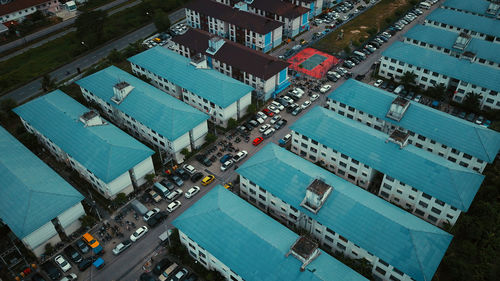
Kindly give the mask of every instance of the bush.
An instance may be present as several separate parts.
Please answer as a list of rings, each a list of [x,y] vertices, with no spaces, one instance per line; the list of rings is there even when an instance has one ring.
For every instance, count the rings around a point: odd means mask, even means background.
[[[371,35],[372,36],[376,34],[377,33],[377,29],[375,28],[371,28],[367,30],[367,33]]]
[[[231,130],[237,127],[238,125],[237,119],[236,121],[234,118],[230,118],[228,121],[227,129],[230,130]]]
[[[127,195],[125,193],[121,192],[122,193],[118,193],[113,201],[113,202],[116,206],[120,206],[124,204],[128,201]]]
[[[205,135],[205,142],[208,143],[212,143],[216,141],[217,139],[217,138],[214,134],[210,133],[207,133],[206,137]]]

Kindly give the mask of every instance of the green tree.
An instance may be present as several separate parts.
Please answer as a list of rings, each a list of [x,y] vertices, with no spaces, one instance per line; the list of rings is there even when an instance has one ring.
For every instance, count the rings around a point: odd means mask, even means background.
[[[228,121],[227,129],[230,130],[231,130],[237,127],[238,123],[236,119],[232,118],[231,117]]]
[[[214,134],[208,133],[207,134],[205,137],[205,142],[208,143],[212,143],[216,141],[217,139],[217,138]]]
[[[414,86],[417,75],[412,72],[406,71],[408,72],[403,73],[403,74],[400,79],[401,85],[402,83],[405,87],[406,88],[410,88],[413,84]]]
[[[45,246],[45,255],[50,256],[51,256],[54,251],[54,249],[51,243],[47,243]]]
[[[118,193],[113,201],[117,206],[120,206],[124,204],[128,201],[127,195],[125,193],[121,192],[122,193]]]
[[[7,99],[3,99],[0,104],[0,109],[5,113],[9,115],[13,115],[12,108],[13,110],[16,106],[17,108],[17,102],[11,98],[5,98]]]
[[[445,95],[446,91],[446,87],[443,84],[439,84],[432,87],[428,88],[427,92],[425,93],[429,96],[435,99],[440,101],[444,100]]]
[[[107,17],[107,12],[100,10],[92,10],[94,11],[85,12],[79,15],[75,22],[77,38],[87,47],[91,48],[97,45],[102,42],[103,38],[103,34],[105,22]]]
[[[153,22],[155,25],[158,31],[165,31],[169,29],[171,24],[170,21],[168,14],[163,11],[164,10],[158,9],[154,11]]]
[[[257,111],[257,107],[255,103],[251,103],[247,108],[246,112],[248,112],[246,113],[252,115],[255,114]]]
[[[120,62],[123,61],[124,57],[122,53],[116,49],[113,49],[109,54],[107,58],[110,62],[115,64]]]
[[[83,228],[91,228],[96,223],[96,219],[92,216],[90,215],[86,215],[80,218],[79,219]]]
[[[147,174],[145,177],[145,178],[149,184],[152,184],[154,180],[154,178],[157,176],[153,173],[149,173],[151,174]]]
[[[186,147],[182,149],[180,153],[184,156],[187,157],[189,154],[190,152]]]
[[[45,74],[42,79],[41,84],[41,89],[46,92],[52,91],[53,90],[57,87],[55,79],[52,79],[49,74]]]
[[[463,103],[464,108],[472,112],[479,112],[480,110],[480,105],[482,97],[480,94],[472,92],[468,92],[470,93],[467,93],[464,99],[462,105]]]

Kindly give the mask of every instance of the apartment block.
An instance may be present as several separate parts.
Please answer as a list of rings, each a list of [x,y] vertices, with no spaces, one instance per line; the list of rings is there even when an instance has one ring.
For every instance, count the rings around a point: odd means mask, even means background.
[[[90,110],[60,91],[56,90],[14,109],[15,113],[20,117],[23,124],[28,131],[36,136],[45,147],[60,161],[74,169],[80,176],[86,180],[100,193],[108,199],[114,199],[118,193],[128,194],[146,182],[146,174],[155,173],[151,156],[154,152],[101,117],[96,111]]]
[[[227,126],[227,121],[232,118],[237,120],[246,114],[246,110],[251,103],[252,94],[254,88],[208,67],[207,60],[200,57],[187,58],[172,51],[161,47],[155,47],[134,56],[128,59],[131,64],[132,72],[137,75],[150,79],[152,84],[161,90],[177,98],[191,106],[209,115],[212,122],[217,125],[223,126]]]
[[[366,259],[372,266],[372,273],[376,280],[431,280],[452,238],[450,234],[418,218],[306,160],[274,144],[268,144],[237,169],[240,179],[240,196],[289,227],[305,231],[317,239],[325,251],[344,255],[353,259]]]
[[[227,280],[241,281],[280,280],[350,280],[368,280],[318,248],[318,244],[310,238],[299,236],[261,212],[234,194],[218,184],[210,191],[175,220],[173,224],[179,231],[180,241],[187,249],[191,257],[209,270],[216,270]]]
[[[204,30],[259,51],[268,52],[282,43],[283,29],[283,23],[278,21],[249,12],[247,3],[242,1],[233,7],[211,0],[194,0],[185,5],[187,25]]]
[[[179,163],[184,162],[184,155],[180,152],[184,149],[191,151],[200,147],[204,143],[208,130],[207,120],[210,116],[192,107],[122,70],[116,67],[112,66],[77,81],[84,97],[88,102],[97,104],[108,117],[121,127],[126,129],[134,136],[149,143],[161,153],[165,152],[167,157]]]
[[[39,11],[45,14],[50,13],[54,13],[60,10],[61,4],[58,0],[35,0],[27,1],[18,0],[14,1],[1,1],[0,6],[0,23],[12,23],[16,24],[21,22],[31,15],[38,11]]]
[[[446,9],[468,13],[476,15],[500,19],[500,3],[497,1],[477,0],[473,1],[465,0],[446,0],[441,4],[440,8]]]
[[[309,19],[311,19],[316,16],[320,15],[322,12],[323,4],[324,0],[282,0],[285,2],[290,2],[298,6],[304,7],[308,9],[309,9]]]
[[[397,129],[389,135],[353,120],[350,116],[345,116],[327,109],[315,107],[291,126],[292,134],[291,151],[313,162],[323,166],[337,175],[376,194],[382,198],[397,205],[435,225],[454,224],[461,212],[466,212],[470,206],[484,178],[482,175],[408,143],[408,133]]]
[[[334,91],[328,96],[326,104],[329,109],[341,115],[364,124],[389,135],[398,130],[408,132],[408,143],[417,147],[435,154],[459,165],[477,172],[482,173],[488,162],[493,163],[500,149],[500,134],[494,131],[416,102],[405,100],[391,93],[367,84],[350,79]],[[393,114],[397,109],[402,109],[397,116]],[[405,105],[401,107],[397,106],[401,101]]]
[[[54,245],[62,241],[63,237],[73,234],[81,225],[79,219],[86,214],[81,203],[84,197],[67,182],[10,134],[4,128],[0,127],[0,173],[2,177],[0,204],[0,218],[3,224],[7,225],[16,236],[30,250],[39,258],[45,251],[45,245],[50,244]]]
[[[190,29],[184,34],[173,38],[172,40],[175,44],[174,51],[181,55],[190,59],[201,56],[206,62],[208,67],[215,70],[255,88],[257,98],[267,100],[272,97],[274,97],[290,85],[288,70],[289,63],[272,56],[249,48],[239,44],[199,29]]]

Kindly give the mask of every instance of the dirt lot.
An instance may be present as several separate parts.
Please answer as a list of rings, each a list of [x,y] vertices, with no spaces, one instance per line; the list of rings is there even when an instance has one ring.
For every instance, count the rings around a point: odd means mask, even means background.
[[[374,31],[378,32],[390,25],[386,22],[386,18],[396,19],[395,13],[398,10],[403,12],[410,8],[411,4],[410,5],[411,0],[383,0],[357,17],[353,19],[337,30],[331,33],[321,40],[316,43],[313,47],[328,53],[338,53],[345,49],[348,46],[352,48],[354,42],[359,42],[360,40],[367,39],[370,35],[369,31]],[[343,33],[343,38],[340,39],[340,34]]]

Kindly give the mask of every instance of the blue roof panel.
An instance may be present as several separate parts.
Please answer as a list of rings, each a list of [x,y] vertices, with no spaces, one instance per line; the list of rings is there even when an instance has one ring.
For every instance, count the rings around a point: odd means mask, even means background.
[[[473,0],[475,1],[467,0],[447,0],[441,5],[443,6],[457,9],[476,13],[478,14],[485,15],[488,8],[491,2],[484,0]]]
[[[409,38],[451,50],[459,34],[455,32],[431,26],[421,25],[416,25],[403,36]],[[479,58],[485,59],[489,61],[500,63],[500,44],[487,41],[475,38],[471,38],[471,40],[463,52],[472,52]]]
[[[169,50],[159,46],[145,51],[134,56],[128,59],[130,62],[164,78],[173,83],[218,105],[225,108],[251,92],[254,88],[212,69],[198,68],[191,64],[189,59]]]
[[[218,184],[210,191],[175,220],[172,224],[245,280],[250,281],[259,281],[264,279],[268,281],[289,280],[337,280],[350,281],[366,279],[348,267],[322,251],[320,255],[309,264],[302,273],[299,269],[302,263],[292,255],[286,255],[299,236]]]
[[[459,59],[446,54],[398,41],[396,41],[383,52],[382,55],[391,58],[402,61],[417,67],[421,67],[438,73],[464,81],[481,87],[500,92],[500,79],[496,79],[500,76],[500,70],[487,66],[471,62],[464,59]]]
[[[117,67],[112,66],[77,81],[75,82],[112,106],[123,112],[170,140],[173,141],[185,134],[208,119],[208,115],[167,94]],[[126,82],[134,88],[120,104],[114,103],[111,99],[114,94],[113,87],[120,82]]]
[[[0,184],[0,217],[4,223],[8,225],[18,238],[22,239],[84,199],[82,195],[4,129],[0,126],[0,172],[2,184]]]
[[[153,151],[109,122],[104,125],[86,127],[80,120],[80,116],[89,111],[88,109],[71,98],[61,91],[57,90],[26,103],[14,109],[15,113],[77,161],[106,183],[109,183],[152,155]]]
[[[444,23],[452,26],[474,31],[497,37],[500,37],[500,30],[498,27],[498,20],[491,18],[486,17],[458,11],[447,9],[443,9],[439,8],[436,9],[426,17],[426,19],[441,23]]]
[[[236,172],[248,179],[318,222],[343,236],[360,247],[380,258],[419,281],[431,280],[452,239],[451,235],[436,227],[376,196],[342,179],[314,164],[274,144],[268,144],[242,165]],[[312,213],[300,205],[305,197],[306,189],[314,180],[318,178],[334,188],[317,214]]]
[[[388,135],[358,122],[342,116],[332,111],[319,107],[315,107],[291,126],[291,129],[349,156],[361,162],[382,173],[386,174],[453,206],[463,211],[467,211],[485,176],[446,160],[439,156],[411,145],[402,148],[397,144],[387,141]]]
[[[410,101],[410,105],[406,111],[402,119],[398,122],[392,119],[386,117],[389,108],[395,97],[395,95],[370,85],[350,79],[330,94],[327,98],[346,104],[364,112],[424,136],[490,163],[492,163],[500,149],[500,133],[483,127],[456,117],[451,115],[416,102]]]

